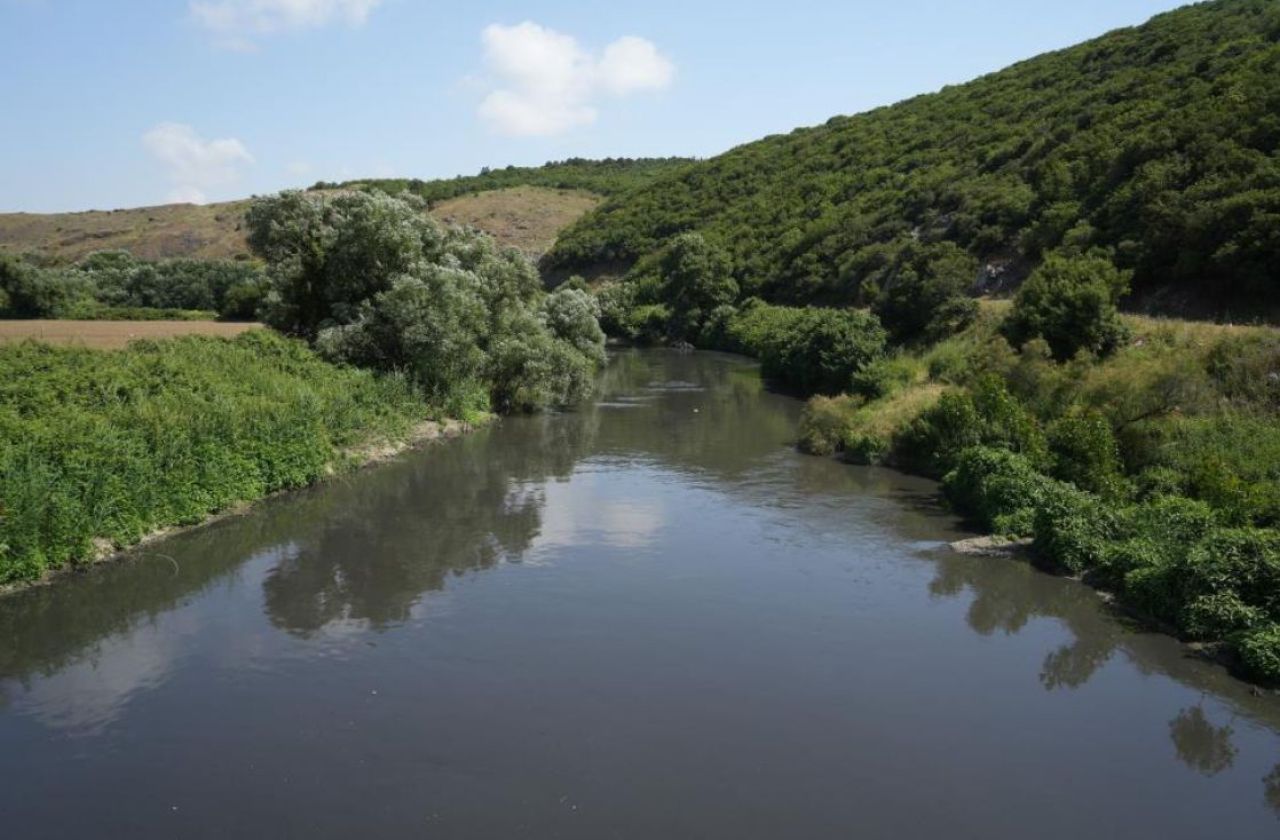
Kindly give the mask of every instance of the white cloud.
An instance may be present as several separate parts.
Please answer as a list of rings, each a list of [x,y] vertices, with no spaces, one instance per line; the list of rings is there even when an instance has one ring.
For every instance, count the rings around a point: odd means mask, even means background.
[[[382,0],[190,0],[189,9],[192,19],[215,36],[215,43],[226,48],[238,50],[251,50],[255,48],[254,38],[291,30],[322,27],[336,22],[352,26],[362,25]]]
[[[657,90],[668,87],[674,78],[675,70],[673,63],[659,52],[653,43],[638,37],[628,36],[619,39],[606,47],[599,63],[600,83],[604,89],[615,95],[622,96],[636,91]]]
[[[143,135],[143,143],[148,152],[165,167],[173,186],[168,199],[174,202],[203,203],[206,199],[206,190],[234,184],[239,178],[243,167],[255,161],[241,141],[231,138],[203,140],[190,125],[162,122]]]
[[[596,104],[601,97],[620,97],[644,90],[658,90],[668,87],[674,78],[675,66],[651,41],[629,35],[612,42],[597,56],[580,46],[573,37],[528,21],[514,26],[490,25],[482,33],[486,64],[495,83],[478,108],[481,117],[503,133],[519,136],[548,136],[593,123],[597,117]]]

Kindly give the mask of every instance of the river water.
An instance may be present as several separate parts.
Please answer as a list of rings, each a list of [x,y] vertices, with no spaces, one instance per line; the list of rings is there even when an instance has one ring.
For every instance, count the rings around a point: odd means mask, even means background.
[[[1009,560],[956,556],[945,543],[964,535],[926,481],[795,453],[798,402],[763,390],[756,367],[732,356],[631,350],[613,358],[596,404],[573,414],[514,419],[144,548],[133,559],[0,600],[0,834],[6,837],[535,838],[1243,838],[1280,836],[1280,698],[1256,695],[1216,667],[1190,657],[1172,639],[1124,626],[1088,589]]]

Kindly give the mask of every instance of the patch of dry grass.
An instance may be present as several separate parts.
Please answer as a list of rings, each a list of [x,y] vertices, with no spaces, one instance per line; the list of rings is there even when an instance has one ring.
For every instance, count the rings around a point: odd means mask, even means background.
[[[464,196],[441,202],[431,209],[432,215],[446,224],[476,227],[494,236],[501,244],[514,247],[536,260],[549,249],[561,231],[598,205],[602,199],[593,194],[574,190],[559,190],[537,187],[516,187]]]
[[[159,339],[190,335],[213,336],[231,338],[249,330],[262,328],[260,324],[201,321],[85,321],[63,320],[0,320],[0,343],[19,341],[30,339],[51,344],[77,346],[99,349],[123,349],[129,342],[139,339]]]

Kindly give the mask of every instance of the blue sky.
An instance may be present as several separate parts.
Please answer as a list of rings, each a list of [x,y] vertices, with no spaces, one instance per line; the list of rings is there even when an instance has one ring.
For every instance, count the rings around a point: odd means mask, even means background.
[[[428,178],[474,173],[483,166],[538,163],[568,157],[711,155],[748,141],[937,89],[1179,6],[1169,0],[1001,0],[872,2],[868,0],[565,2],[387,0],[0,0],[0,112],[7,118],[0,134],[0,210],[56,211],[148,205],[174,199],[223,200],[326,180],[392,175]]]

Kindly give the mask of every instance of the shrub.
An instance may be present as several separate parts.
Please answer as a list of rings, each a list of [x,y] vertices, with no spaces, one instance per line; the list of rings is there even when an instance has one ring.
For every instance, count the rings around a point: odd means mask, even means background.
[[[600,313],[600,325],[606,334],[630,338],[627,334],[627,321],[631,311],[636,304],[636,285],[629,283],[611,282],[603,285],[596,291],[596,298]]]
[[[1273,683],[1280,681],[1280,623],[1273,622],[1248,632],[1236,642],[1235,647],[1248,673],[1258,679]]]
[[[886,335],[874,316],[855,310],[816,309],[803,310],[786,331],[766,339],[760,356],[765,376],[804,394],[838,394],[849,390],[855,375],[883,353]]]
[[[1117,535],[1115,516],[1105,504],[1095,496],[1066,484],[1050,486],[1036,512],[1033,521],[1034,549],[1037,554],[1074,574],[1082,574],[1102,564],[1107,546]]]
[[[1280,617],[1280,532],[1254,528],[1217,529],[1193,547],[1177,570],[1177,582],[1183,602],[1189,603],[1199,597],[1235,593],[1244,604],[1262,609],[1274,619]]]
[[[666,340],[669,334],[669,326],[672,316],[668,307],[661,304],[647,304],[636,307],[629,312],[623,324],[623,333],[629,340],[646,344],[656,344]]]
[[[1081,350],[1099,354],[1109,353],[1123,342],[1126,330],[1118,315],[1116,302],[1127,290],[1130,275],[1117,269],[1109,259],[1095,256],[1069,256],[1055,254],[1049,256],[1019,289],[1004,330],[1011,343],[1018,346],[1038,336],[1047,342],[1058,360],[1069,359]]]
[[[843,447],[846,460],[852,463],[866,465],[881,464],[889,454],[891,448],[889,440],[870,434],[856,434],[851,436],[846,436]]]
[[[597,365],[605,363],[605,335],[598,321],[600,313],[599,306],[593,297],[585,291],[562,285],[544,299],[543,306],[547,325],[554,337],[571,345],[588,360]]]
[[[848,415],[857,403],[850,405],[850,397],[837,397],[815,396],[807,402],[801,416],[799,445],[802,450],[813,455],[831,455],[843,447]]]
[[[1228,639],[1240,633],[1247,632],[1266,623],[1266,613],[1262,610],[1244,603],[1236,593],[1228,591],[1197,597],[1184,608],[1182,626],[1187,635],[1194,639],[1209,640]]]
[[[949,502],[960,512],[985,529],[1014,536],[1026,536],[1032,532],[1037,508],[1042,504],[1052,484],[1024,456],[1005,450],[979,446],[964,450],[957,460],[957,466],[943,479],[943,489]]]
[[[405,380],[327,365],[303,344],[257,329],[230,341],[195,337],[156,342],[136,342],[124,351],[100,351],[25,343],[0,347],[0,582],[32,580],[49,570],[90,559],[94,537],[124,547],[158,527],[192,522],[234,503],[315,481],[341,462],[341,449],[375,437],[398,435],[428,414],[429,408]]]
[[[1095,412],[1084,412],[1063,417],[1049,427],[1048,442],[1053,458],[1052,476],[1071,483],[1082,489],[1113,499],[1121,497],[1126,490],[1119,450],[1114,433],[1105,418]]]
[[[1048,452],[1044,437],[1035,418],[1018,403],[997,378],[985,377],[969,392],[950,392],[943,395],[936,405],[922,414],[898,434],[893,441],[894,458],[907,468],[939,478],[953,468],[961,452],[973,446],[991,446],[1023,454],[1037,470],[1048,465]]]
[[[92,283],[89,279],[73,271],[36,267],[19,258],[0,252],[0,295],[3,295],[5,308],[0,314],[10,317],[29,318],[62,318],[84,313],[94,306]]]
[[[805,310],[800,308],[769,305],[758,299],[749,299],[740,306],[736,316],[729,324],[726,344],[723,349],[762,359],[766,352],[775,352],[787,334],[793,330],[804,316]]]

